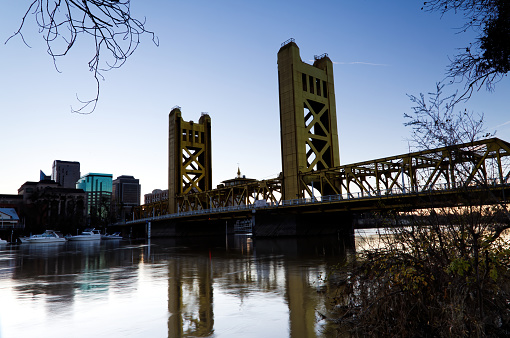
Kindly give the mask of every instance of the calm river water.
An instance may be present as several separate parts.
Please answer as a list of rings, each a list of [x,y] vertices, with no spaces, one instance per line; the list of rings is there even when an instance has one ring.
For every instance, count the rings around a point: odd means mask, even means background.
[[[296,239],[254,239],[240,235],[226,238],[188,239],[153,239],[149,242],[107,241],[83,243],[27,244],[0,246],[0,338],[27,337],[263,337],[327,337],[328,324],[317,316],[317,310],[324,311],[328,307],[326,285],[321,278],[354,251],[355,247],[336,237]]]

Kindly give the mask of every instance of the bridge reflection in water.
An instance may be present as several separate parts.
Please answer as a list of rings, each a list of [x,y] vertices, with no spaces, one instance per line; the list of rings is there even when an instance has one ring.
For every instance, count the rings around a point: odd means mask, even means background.
[[[169,258],[168,263],[169,280],[168,285],[168,306],[170,315],[168,322],[168,337],[181,337],[236,336],[240,334],[246,337],[271,336],[310,337],[324,336],[320,331],[326,328],[324,322],[320,323],[316,313],[319,308],[324,312],[327,306],[326,293],[320,291],[329,289],[317,276],[324,275],[350,252],[350,247],[334,238],[258,240],[254,243],[249,236],[230,236],[225,244],[227,251],[221,252],[216,249],[202,250],[202,254],[192,260],[183,260],[182,257]]]
[[[73,337],[113,337],[122,332],[124,336],[139,337],[151,336],[158,337],[324,337],[323,329],[327,329],[327,323],[317,317],[317,310],[326,311],[328,307],[327,296],[331,288],[317,277],[325,275],[355,250],[353,244],[334,237],[318,238],[257,239],[239,235],[218,238],[192,239],[154,239],[150,242],[84,243],[66,243],[54,245],[21,245],[0,247],[0,334],[3,338],[33,336],[69,337],[71,331]]]

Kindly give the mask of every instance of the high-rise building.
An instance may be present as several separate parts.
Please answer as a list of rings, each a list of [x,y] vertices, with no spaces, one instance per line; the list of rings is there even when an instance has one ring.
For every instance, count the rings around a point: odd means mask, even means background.
[[[112,200],[117,219],[122,220],[130,219],[132,216],[134,207],[140,206],[140,201],[141,187],[138,179],[136,179],[132,176],[122,175],[113,180],[112,187]]]
[[[76,188],[76,184],[80,177],[80,162],[55,160],[53,163],[51,179],[65,188]]]
[[[141,187],[139,183],[139,179],[136,179],[132,176],[122,175],[113,180],[112,185],[112,198],[123,203],[127,205],[134,206],[140,206],[140,193]]]
[[[84,190],[87,196],[87,213],[90,222],[95,223],[99,221],[108,222],[108,218],[111,210],[112,186],[112,174],[92,173],[88,173],[80,178],[76,184],[76,188]]]

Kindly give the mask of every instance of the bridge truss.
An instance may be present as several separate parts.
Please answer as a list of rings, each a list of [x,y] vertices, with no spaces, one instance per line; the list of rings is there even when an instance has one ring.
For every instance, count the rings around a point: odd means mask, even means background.
[[[181,194],[176,197],[178,213],[210,209],[222,208],[236,206],[243,206],[259,204],[262,205],[279,205],[281,202],[281,192],[282,186],[280,178],[266,180],[247,182],[244,184],[229,186],[225,186],[215,189],[202,192],[197,192],[185,194]],[[155,203],[143,205],[138,208],[135,216],[137,219],[155,216],[160,216],[168,213],[168,199]]]
[[[465,187],[479,187],[510,183],[510,143],[494,138],[452,146],[427,150],[331,168],[313,172],[302,173],[300,177],[302,198],[324,196],[324,192],[337,195],[351,195],[355,193],[361,196],[412,192],[419,193],[435,190],[457,189]]]
[[[275,205],[279,204],[281,200],[281,179],[276,179],[248,182],[244,184],[223,187],[208,191],[182,195],[178,197],[178,208],[179,212],[234,206],[255,204],[258,203],[267,203]]]
[[[300,174],[300,185],[301,195],[299,199],[319,199],[333,195],[346,199],[400,194],[437,192],[444,190],[459,189],[465,187],[491,187],[497,185],[510,184],[510,143],[495,138],[453,146],[428,150],[368,161]],[[224,187],[202,192],[177,195],[179,213],[236,206],[261,205],[283,205],[289,203],[282,200],[282,178],[249,182],[245,184]],[[140,206],[137,218],[163,215],[168,212],[167,201]]]

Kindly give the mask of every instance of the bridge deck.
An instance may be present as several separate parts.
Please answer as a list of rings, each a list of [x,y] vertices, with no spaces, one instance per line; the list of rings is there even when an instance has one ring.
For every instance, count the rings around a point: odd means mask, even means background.
[[[450,203],[459,203],[458,197],[468,192],[472,195],[479,193],[488,194],[486,200],[488,204],[504,201],[506,196],[510,196],[510,183],[501,184],[496,180],[491,180],[490,185],[480,186],[471,186],[467,188],[451,189],[447,184],[437,185],[432,189],[425,190],[422,186],[415,189],[405,189],[396,188],[373,192],[361,192],[288,200],[284,200],[277,203],[256,203],[196,210],[143,218],[118,224],[139,224],[153,221],[174,220],[178,221],[191,220],[198,220],[240,217],[245,217],[252,213],[261,211],[266,212],[291,213],[349,211],[358,211],[379,210],[391,208],[410,209],[430,206],[441,197],[442,204],[446,206],[445,200],[453,201]]]

